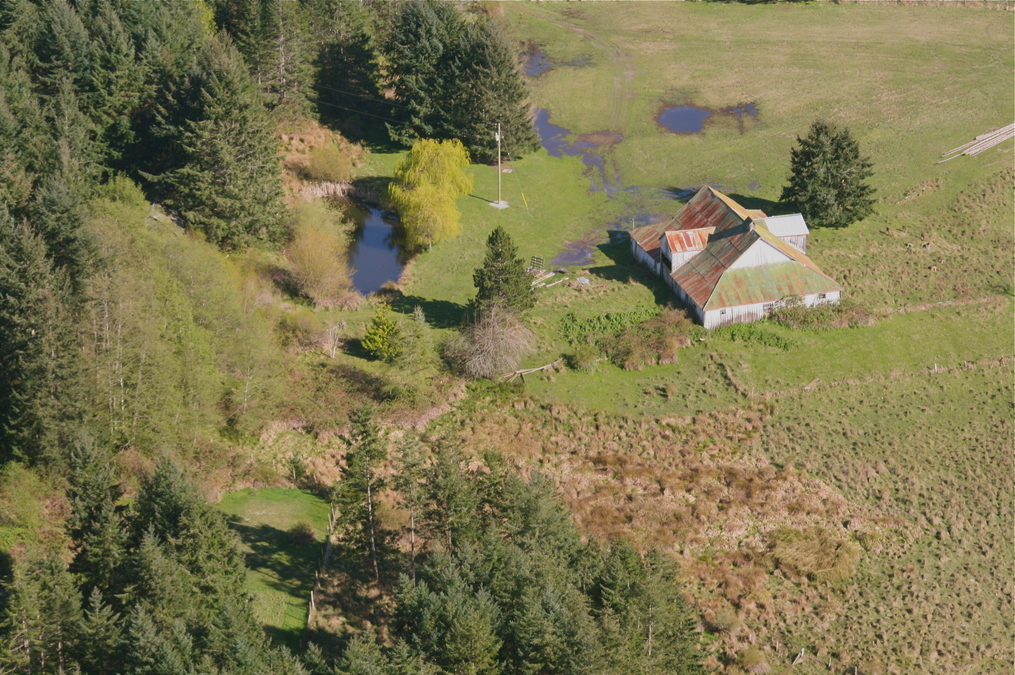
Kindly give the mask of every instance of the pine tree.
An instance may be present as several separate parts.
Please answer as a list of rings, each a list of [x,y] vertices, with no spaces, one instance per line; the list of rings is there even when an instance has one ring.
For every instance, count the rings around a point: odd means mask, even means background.
[[[70,471],[68,496],[71,506],[71,515],[68,521],[69,535],[79,546],[70,569],[87,580],[83,588],[100,591],[108,601],[115,589],[118,571],[126,556],[127,535],[121,509],[116,504],[122,494],[113,469],[109,453],[101,449],[88,439],[82,439],[70,453]]]
[[[386,545],[387,533],[383,531],[376,513],[378,492],[383,488],[384,480],[376,473],[377,466],[386,459],[387,451],[379,429],[373,420],[371,411],[365,409],[357,412],[352,418],[353,431],[340,480],[334,489],[332,498],[339,511],[336,526],[343,540],[355,554],[366,557],[370,562],[375,582],[380,583],[380,570],[379,557]]]
[[[59,465],[62,460],[62,444],[69,439],[81,415],[79,395],[80,371],[78,352],[72,317],[67,308],[68,289],[65,277],[54,270],[46,255],[46,244],[27,225],[19,224],[0,205],[0,464],[12,460],[34,462],[46,459]]]
[[[408,431],[402,441],[399,448],[398,471],[395,476],[393,486],[398,492],[402,504],[409,512],[410,567],[412,581],[416,580],[416,569],[418,521],[421,517],[425,502],[425,493],[423,481],[425,480],[425,449],[415,432]]]
[[[519,157],[538,148],[538,141],[528,116],[527,88],[520,71],[515,50],[490,17],[480,14],[465,19],[460,11],[448,3],[415,1],[403,4],[386,48],[391,64],[392,82],[400,108],[394,113],[402,116],[403,124],[388,126],[392,138],[407,145],[419,138],[460,139],[476,159],[487,161],[496,159],[496,145],[493,134],[496,124],[501,123],[504,150],[508,157]]]
[[[797,137],[798,147],[791,149],[791,173],[788,185],[784,187],[781,199],[799,210],[809,224],[814,226],[829,227],[844,227],[873,213],[875,189],[866,182],[873,174],[871,161],[860,154],[859,144],[845,128],[841,129],[823,120],[817,120],[812,125],[806,138]]]
[[[397,322],[391,315],[390,306],[382,302],[378,306],[361,342],[364,349],[375,358],[387,361],[392,361],[399,355],[400,330]]]
[[[476,486],[460,467],[464,459],[457,448],[440,448],[437,453],[434,461],[426,473],[426,502],[423,525],[431,537],[443,543],[447,551],[453,551],[459,546],[476,538],[478,531],[476,513],[481,502]]]
[[[243,247],[258,244],[281,244],[287,233],[284,208],[281,202],[281,173],[272,118],[262,105],[263,100],[237,51],[220,37],[206,42],[189,85],[189,96],[197,115],[175,127],[167,120],[166,132],[177,137],[186,157],[186,165],[161,177],[174,193],[169,203],[179,210],[190,227],[204,233],[210,241],[227,248]]]
[[[536,304],[530,278],[527,273],[524,260],[518,257],[518,251],[509,234],[499,225],[487,238],[487,252],[481,266],[475,270],[473,277],[477,291],[477,295],[473,302],[475,308],[481,311],[495,305],[514,312],[520,312],[531,308]]]

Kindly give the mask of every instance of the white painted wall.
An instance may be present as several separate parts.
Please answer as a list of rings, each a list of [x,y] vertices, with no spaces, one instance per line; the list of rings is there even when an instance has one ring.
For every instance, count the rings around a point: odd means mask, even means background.
[[[705,314],[703,322],[704,327],[708,329],[739,323],[747,323],[759,320],[766,316],[765,306],[770,303],[759,303],[722,309],[708,310]],[[825,298],[819,298],[819,294],[813,294],[802,296],[803,304],[808,307],[818,304],[839,303],[841,293],[837,291],[825,293]]]
[[[676,253],[672,257],[671,268],[671,273],[676,271],[694,257],[701,253],[700,249],[699,251],[688,251]]]
[[[793,235],[791,236],[784,236],[779,238],[805,254],[808,235]]]
[[[763,240],[758,239],[728,267],[729,269],[746,268],[756,267],[768,264],[786,262],[791,260],[788,256]]]

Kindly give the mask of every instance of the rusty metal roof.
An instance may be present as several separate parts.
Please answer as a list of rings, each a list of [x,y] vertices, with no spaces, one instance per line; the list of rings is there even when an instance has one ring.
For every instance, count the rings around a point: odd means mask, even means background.
[[[666,230],[693,230],[713,227],[716,232],[742,224],[748,218],[762,218],[766,216],[762,211],[746,209],[733,200],[709,186],[704,186],[695,195],[666,225]]]
[[[705,306],[706,310],[777,301],[792,296],[798,296],[842,290],[840,286],[827,277],[795,261],[789,261],[782,263],[774,263],[755,267],[727,270],[721,277]]]
[[[828,277],[804,254],[771,233],[761,224],[749,221],[741,226],[714,235],[704,250],[672,274],[674,280],[698,306],[706,310],[780,300],[791,295],[803,295],[841,290],[841,286]],[[738,258],[760,239],[790,258],[786,263],[774,263],[748,268],[728,269]]]
[[[630,236],[642,249],[651,254],[659,249],[666,222],[643,225],[631,231]]]
[[[668,231],[664,232],[670,252],[678,252],[699,251],[704,249],[708,245],[709,236],[714,232],[714,228],[711,227],[694,230],[682,230]]]

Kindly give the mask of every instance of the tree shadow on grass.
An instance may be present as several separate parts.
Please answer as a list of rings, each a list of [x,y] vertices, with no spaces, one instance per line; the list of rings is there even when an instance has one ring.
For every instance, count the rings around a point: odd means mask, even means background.
[[[290,533],[266,524],[246,524],[238,517],[232,516],[228,518],[231,529],[237,532],[243,542],[250,550],[245,553],[245,564],[248,569],[262,574],[262,584],[301,603],[307,602],[315,581],[315,574],[323,553],[323,544],[317,541],[300,543]],[[262,628],[272,641],[298,652],[302,635],[302,629],[266,625]]]
[[[752,196],[748,196],[737,193],[732,193],[728,195],[738,203],[748,209],[759,210],[763,211],[767,216],[773,216],[784,215],[799,212],[790,205],[779,201],[775,201]]]
[[[437,328],[457,328],[462,324],[467,308],[460,304],[444,300],[429,299],[414,295],[405,295],[399,290],[389,292],[389,301],[392,309],[401,314],[412,315],[416,306],[421,307],[430,326]]]

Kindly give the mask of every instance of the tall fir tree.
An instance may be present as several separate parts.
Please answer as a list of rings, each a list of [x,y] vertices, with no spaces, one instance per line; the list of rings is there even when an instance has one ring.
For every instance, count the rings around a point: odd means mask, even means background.
[[[336,525],[341,537],[354,556],[369,562],[375,582],[380,583],[380,558],[387,545],[387,532],[383,529],[377,513],[378,495],[385,483],[376,471],[387,455],[386,447],[370,410],[362,409],[354,414],[351,420],[353,429],[340,480],[333,490],[332,498],[339,511]]]
[[[514,313],[533,308],[535,302],[534,294],[524,260],[518,256],[517,248],[507,231],[499,226],[492,231],[487,240],[487,251],[481,266],[474,271],[473,280],[478,292],[473,302],[475,308],[482,312],[495,304]]]
[[[458,9],[449,3],[414,0],[403,4],[386,46],[395,96],[401,107],[391,113],[400,116],[400,124],[389,126],[392,139],[408,145],[418,138],[460,139],[477,160],[488,161],[496,159],[495,129],[498,121],[501,125],[504,152],[510,157],[519,157],[538,148],[538,141],[528,115],[528,94],[515,52],[492,18],[482,14],[471,16],[466,20]]]
[[[273,119],[263,106],[263,99],[237,51],[220,35],[205,44],[189,82],[187,95],[195,115],[177,125],[167,118],[166,132],[177,137],[186,159],[185,165],[162,176],[162,182],[171,189],[170,205],[179,210],[188,226],[203,233],[210,241],[226,248],[244,247],[259,244],[279,245],[287,234],[284,207],[282,203],[281,169]]]
[[[797,208],[811,225],[823,227],[844,227],[873,213],[875,189],[867,182],[873,175],[872,164],[868,158],[861,155],[859,145],[848,130],[818,119],[812,125],[806,137],[797,139],[798,147],[791,149],[791,172],[788,185],[783,188],[781,200]]]
[[[47,257],[45,241],[25,224],[16,222],[0,205],[0,463],[15,460],[25,462],[49,461],[58,465],[63,461],[62,445],[69,440],[81,416],[80,366],[73,318],[67,306],[68,288],[66,276],[55,270]]]

